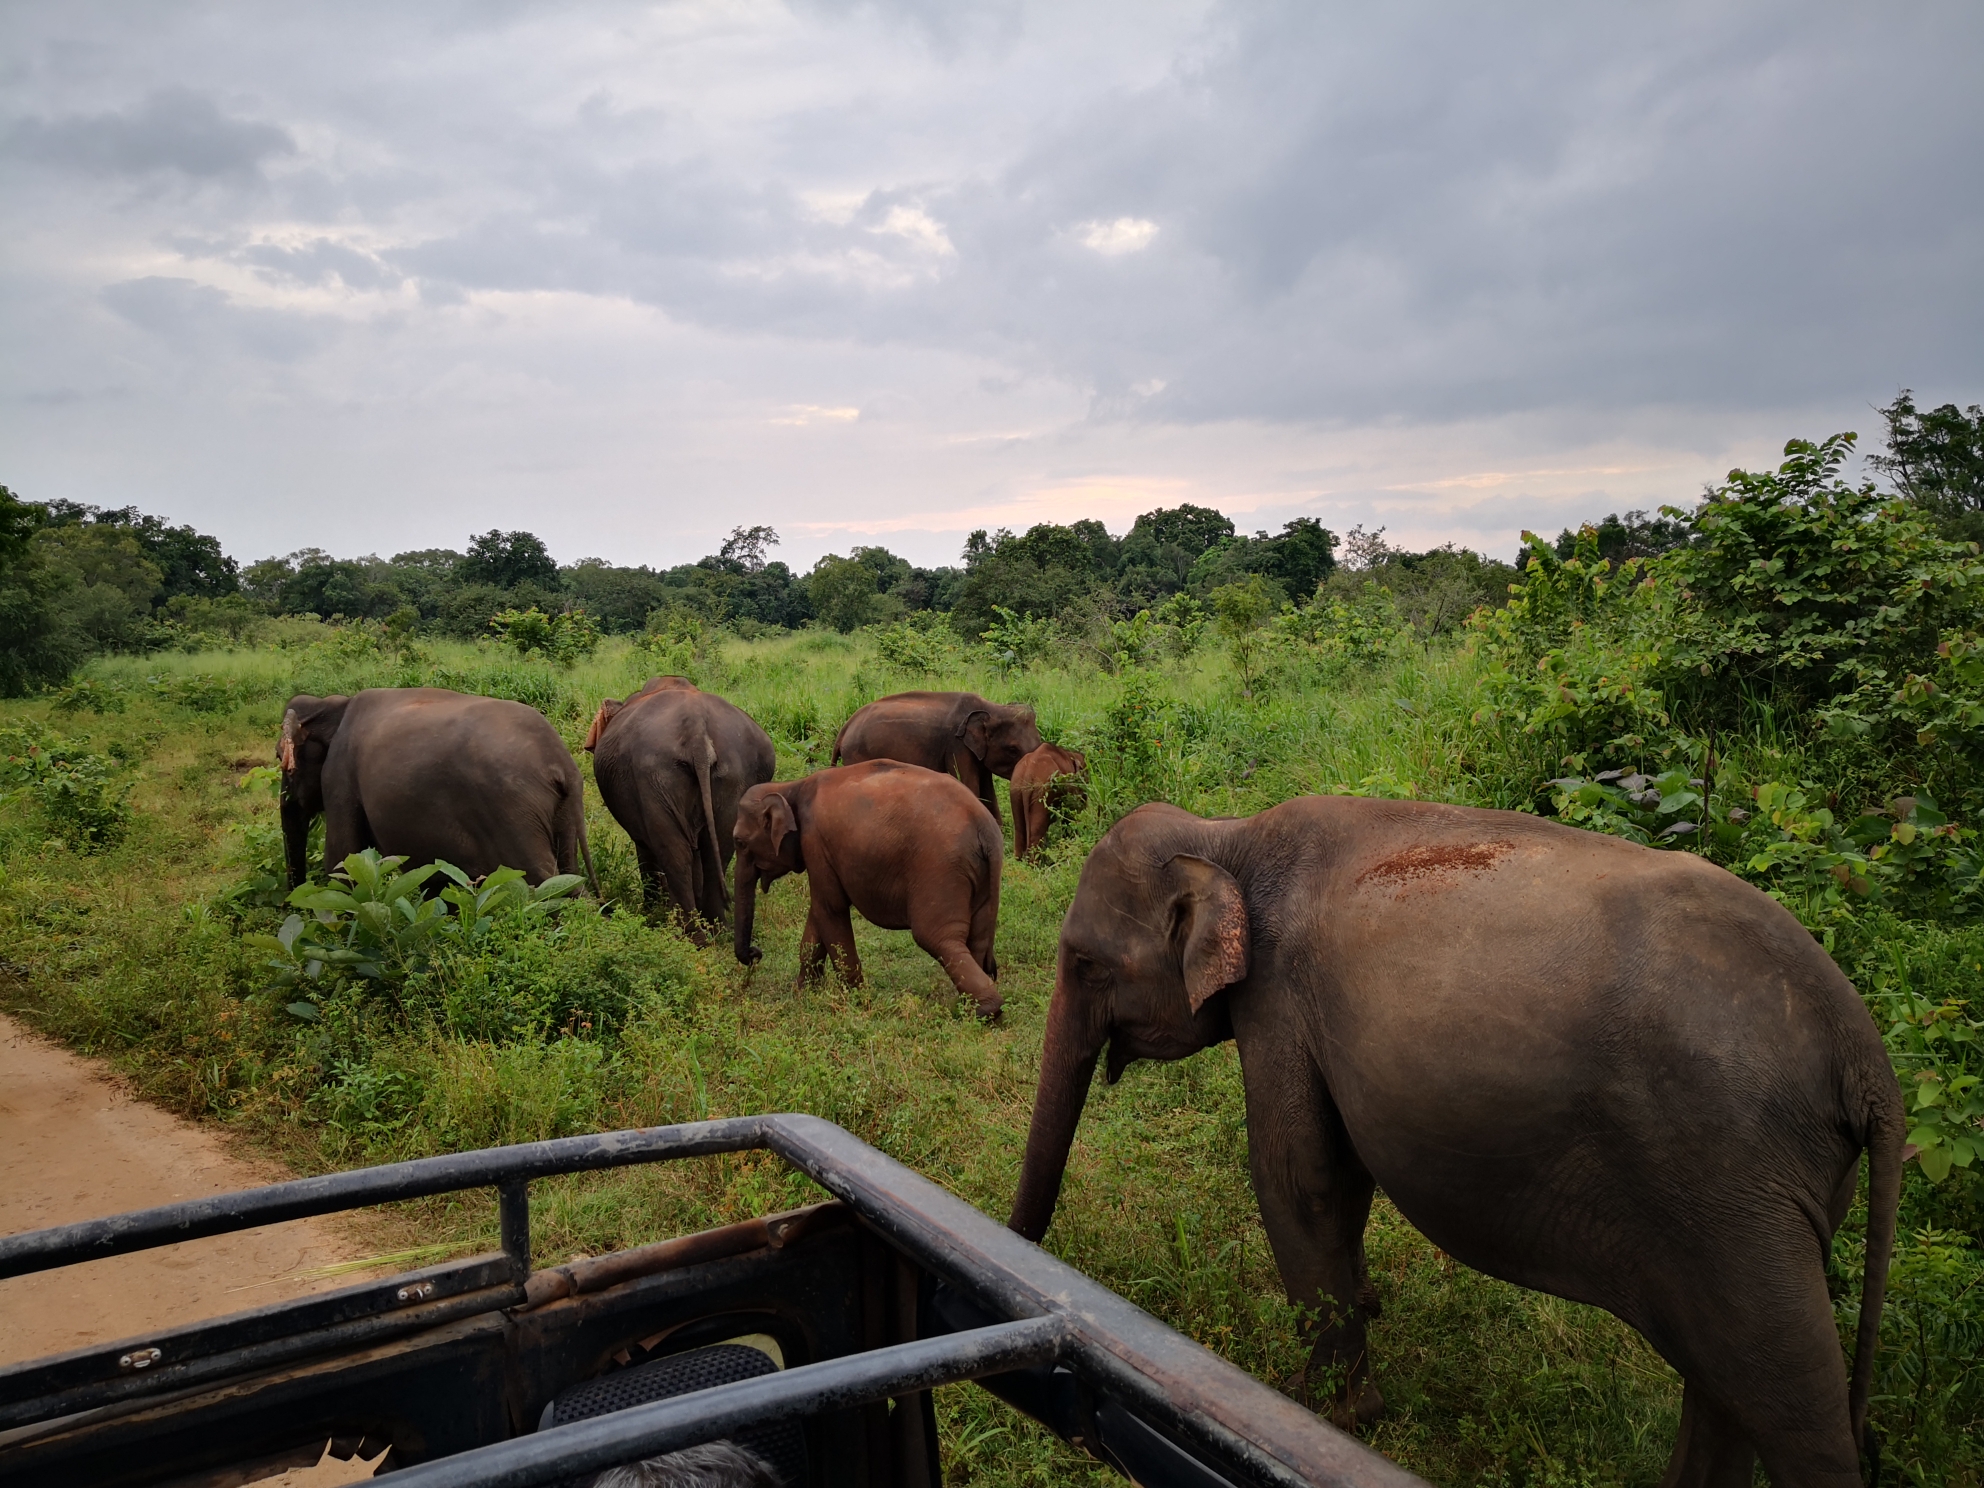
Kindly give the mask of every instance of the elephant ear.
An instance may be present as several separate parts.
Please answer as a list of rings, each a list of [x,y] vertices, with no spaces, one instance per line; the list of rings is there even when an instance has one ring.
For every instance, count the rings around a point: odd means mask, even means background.
[[[284,775],[294,774],[303,746],[312,741],[328,744],[340,725],[349,698],[345,696],[319,697],[300,695],[293,698],[284,713],[278,747],[278,762]]]
[[[1179,951],[1190,1008],[1195,1014],[1211,996],[1247,976],[1250,963],[1250,933],[1246,907],[1237,880],[1216,864],[1199,856],[1182,854],[1171,858],[1165,866],[1174,883],[1173,916],[1173,942]]]
[[[789,803],[783,794],[773,791],[766,794],[761,805],[761,821],[764,828],[771,853],[775,856],[779,853],[785,837],[796,830],[796,819]]]
[[[620,701],[607,697],[600,706],[592,722],[582,747],[588,751],[594,751],[600,738],[608,724],[622,706]]]
[[[957,727],[954,736],[962,740],[973,755],[982,762],[985,758],[989,745],[990,713],[981,709],[972,711]]]

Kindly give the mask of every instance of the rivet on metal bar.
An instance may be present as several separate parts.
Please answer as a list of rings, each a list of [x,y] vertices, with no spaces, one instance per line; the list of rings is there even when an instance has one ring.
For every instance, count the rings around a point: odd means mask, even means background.
[[[396,1294],[398,1302],[409,1303],[427,1300],[433,1295],[434,1287],[433,1282],[421,1282],[400,1287]]]
[[[156,1363],[162,1358],[162,1350],[156,1347],[150,1347],[130,1351],[119,1358],[119,1368],[129,1370],[143,1370]]]

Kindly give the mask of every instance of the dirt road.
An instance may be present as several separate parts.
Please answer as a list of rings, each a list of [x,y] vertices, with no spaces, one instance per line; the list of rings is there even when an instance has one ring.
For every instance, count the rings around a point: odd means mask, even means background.
[[[0,1014],[0,1235],[250,1187],[290,1175],[242,1161],[209,1132],[134,1099],[99,1066],[55,1046]],[[297,1274],[363,1253],[333,1221],[298,1221],[0,1282],[0,1364],[138,1335],[160,1328],[240,1310],[359,1280],[356,1276],[310,1281]]]

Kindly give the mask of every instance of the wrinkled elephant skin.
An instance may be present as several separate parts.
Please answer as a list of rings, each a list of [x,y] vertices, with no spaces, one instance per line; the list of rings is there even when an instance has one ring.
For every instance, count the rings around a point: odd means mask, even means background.
[[[1432,1242],[1465,1264],[1514,1283],[1605,1308],[1637,1328],[1685,1379],[1681,1428],[1666,1483],[1747,1485],[1757,1456],[1775,1484],[1858,1488],[1873,1352],[1896,1221],[1904,1124],[1898,1081],[1862,999],[1795,918],[1768,897],[1692,853],[1655,850],[1519,814],[1406,802],[1312,796],[1240,820],[1206,821],[1166,805],[1143,806],[1116,825],[1089,856],[1063,927],[1038,1091],[1012,1226],[1033,1239],[1046,1231],[1096,1059],[1106,1042],[1112,1080],[1131,1059],[1179,1059],[1228,1036],[1237,1040],[1245,1088],[1251,1173],[1267,1234],[1291,1300],[1316,1310],[1309,1378],[1345,1381],[1330,1407],[1342,1423],[1381,1409],[1364,1348],[1374,1301],[1362,1238],[1376,1184]],[[1868,1153],[1870,1214],[1859,1340],[1848,1375],[1824,1274],[1830,1238],[1852,1202],[1861,1151]]]
[[[1085,769],[1085,756],[1048,742],[1023,757],[1011,773],[1010,790],[1013,811],[1015,856],[1024,859],[1039,857],[1055,810],[1074,796]]]
[[[678,677],[655,677],[625,702],[606,698],[595,717],[584,746],[593,751],[595,781],[607,808],[633,841],[649,914],[661,908],[664,892],[699,944],[707,942],[706,924],[722,924],[729,912],[727,876],[738,801],[748,787],[770,781],[775,773],[774,746],[763,730],[742,710]]]
[[[910,692],[884,697],[857,710],[837,735],[832,764],[888,759],[954,775],[975,794],[996,822],[1001,821],[993,778],[1010,778],[1019,761],[1042,745],[1032,707],[992,703],[977,694],[949,692]]]
[[[307,878],[307,838],[316,814],[325,816],[326,869],[367,848],[422,864],[441,859],[478,878],[504,866],[521,869],[532,884],[591,865],[585,840],[582,774],[560,736],[542,714],[521,703],[430,688],[385,688],[332,697],[295,696],[285,709],[279,746],[282,781],[281,811],[291,886]]]
[[[807,874],[811,899],[800,951],[800,985],[817,977],[830,957],[850,984],[863,980],[850,917],[851,909],[882,929],[907,929],[984,1018],[997,1018],[1001,1007],[994,947],[1003,856],[1001,833],[963,784],[948,775],[887,760],[822,770],[798,782],[754,786],[744,793],[737,810],[735,952],[741,963],[754,964],[762,955],[752,941],[757,886],[794,872]]]

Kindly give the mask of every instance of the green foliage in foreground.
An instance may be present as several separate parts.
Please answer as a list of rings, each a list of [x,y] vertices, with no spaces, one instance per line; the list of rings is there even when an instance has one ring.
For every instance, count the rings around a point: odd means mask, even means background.
[[[1672,636],[1636,609],[1614,628],[1604,595],[1551,631],[1543,590],[1610,583],[1609,570],[1552,554],[1529,569],[1531,629],[1484,631],[1471,652],[1428,643],[1383,593],[1345,585],[1308,605],[1230,621],[1200,609],[1113,623],[1110,653],[1050,652],[1022,667],[913,624],[743,643],[695,626],[636,645],[612,639],[565,670],[447,641],[417,650],[358,627],[302,649],[95,664],[71,694],[91,717],[87,750],[136,769],[128,834],[85,851],[53,834],[37,796],[15,788],[0,807],[0,922],[10,947],[0,1002],[63,1039],[114,1058],[155,1100],[232,1125],[308,1170],[605,1128],[776,1109],[804,1109],[840,1123],[997,1216],[1010,1201],[1031,1102],[1058,927],[1087,847],[1122,811],[1159,796],[1208,814],[1246,814],[1304,792],[1333,791],[1536,809],[1717,860],[1765,885],[1804,918],[1865,994],[1901,1070],[1915,1128],[1874,1409],[1892,1465],[1910,1483],[1977,1483],[1984,1468],[1984,1273],[1978,1077],[1984,1074],[1984,935],[1960,877],[1979,819],[1946,740],[1886,727],[1840,731],[1778,706],[1767,675],[1688,695],[1683,673],[1649,663],[1631,676],[1662,695],[1651,705],[1611,687],[1637,655],[1680,655]],[[1046,863],[1007,865],[999,942],[1007,1021],[981,1026],[909,937],[857,927],[868,985],[793,992],[804,884],[765,893],[759,912],[766,961],[752,973],[662,927],[570,897],[489,914],[466,886],[364,858],[290,905],[275,885],[274,801],[257,784],[287,692],[430,681],[532,701],[576,744],[598,698],[676,670],[745,706],[775,738],[782,777],[823,765],[840,722],[865,700],[910,686],[962,687],[1032,702],[1046,734],[1089,753],[1090,790],[1051,838]],[[1654,1483],[1678,1422],[1677,1381],[1636,1335],[1605,1315],[1476,1276],[1433,1249],[1380,1200],[1369,1247],[1385,1310],[1372,1349],[1391,1410],[1369,1440],[1438,1483]],[[1071,1262],[1270,1382],[1301,1362],[1246,1178],[1246,1131],[1237,1058],[1225,1047],[1173,1066],[1140,1065],[1092,1097],[1050,1243]],[[759,1154],[542,1184],[536,1202],[541,1259],[628,1245],[815,1197],[774,1159]],[[1109,1480],[989,1398],[965,1388],[941,1395],[948,1481],[1005,1485]],[[494,1213],[460,1199],[406,1206],[386,1227],[430,1245],[493,1234]],[[607,896],[632,897],[637,879],[630,845],[592,799],[589,829]],[[1860,1214],[1835,1243],[1835,1292],[1843,1335],[1858,1321]],[[1516,675],[1562,657],[1569,712]],[[51,702],[6,705],[4,727],[45,729]],[[1833,666],[1827,698],[1862,681]],[[1245,639],[1249,688],[1232,660]]]

